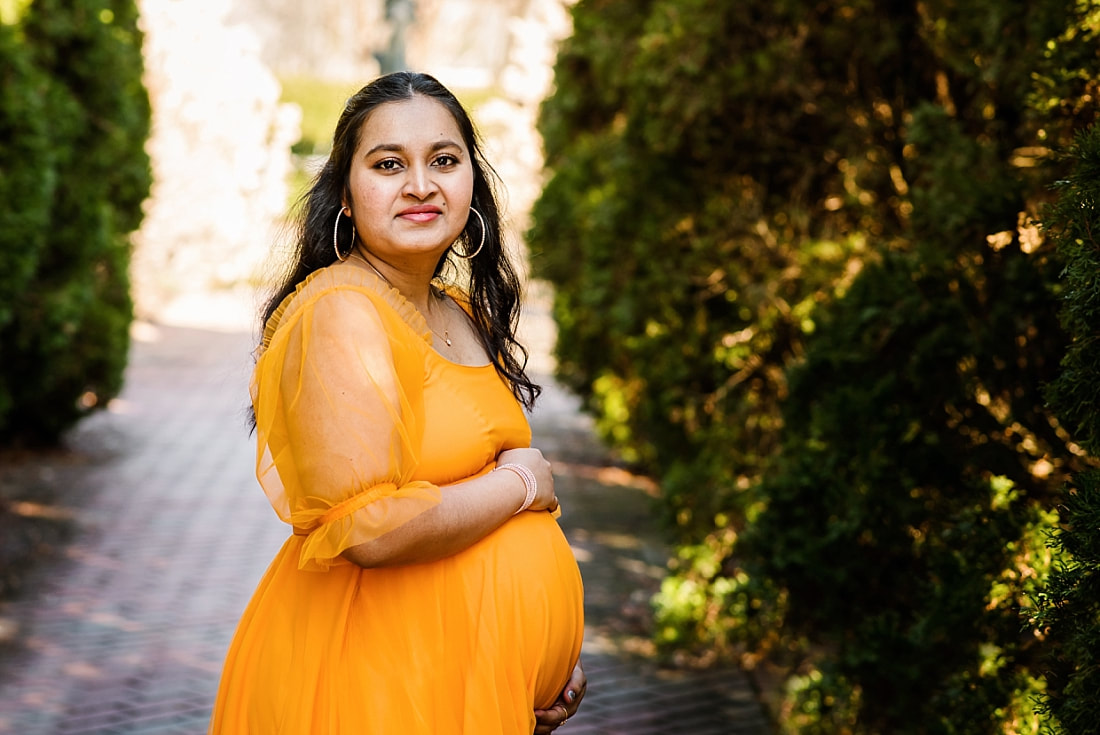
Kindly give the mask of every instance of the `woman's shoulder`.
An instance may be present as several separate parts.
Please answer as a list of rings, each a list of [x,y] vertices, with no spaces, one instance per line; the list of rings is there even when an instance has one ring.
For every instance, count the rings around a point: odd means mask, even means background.
[[[430,329],[420,312],[399,292],[372,272],[348,264],[335,264],[318,270],[308,276],[279,305],[265,324],[261,351],[266,349],[279,331],[298,322],[302,315],[314,309],[326,299],[350,297],[355,306],[375,314],[384,322],[391,322],[408,328],[422,341],[430,344],[431,336]]]

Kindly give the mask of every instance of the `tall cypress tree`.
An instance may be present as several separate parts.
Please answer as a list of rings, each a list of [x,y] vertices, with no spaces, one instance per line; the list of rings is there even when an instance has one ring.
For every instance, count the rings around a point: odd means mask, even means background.
[[[26,290],[44,248],[50,202],[53,196],[55,179],[52,152],[47,130],[48,121],[42,100],[48,80],[33,64],[29,50],[16,26],[0,23],[0,159],[0,295],[0,329],[13,319],[13,302]],[[0,386],[0,416],[4,411],[8,391]]]
[[[27,284],[12,305],[12,317],[0,332],[4,355],[2,369],[11,402],[5,416],[0,414],[0,436],[50,442],[89,409],[102,405],[119,391],[127,354],[132,308],[128,285],[129,234],[139,226],[151,181],[149,161],[144,149],[150,123],[149,100],[142,84],[142,41],[134,0],[34,0],[25,13],[21,30],[35,66],[48,80],[44,96],[44,110],[53,158],[53,190],[43,234],[44,246]]]
[[[1048,585],[1037,598],[1040,604],[1037,619],[1040,633],[1051,637],[1054,643],[1045,709],[1054,717],[1052,730],[1079,735],[1100,731],[1100,473],[1094,461],[1092,468],[1081,472],[1068,485],[1059,507],[1061,522],[1054,537],[1059,559]],[[1061,374],[1048,390],[1049,400],[1078,444],[1094,458],[1100,458],[1100,124],[1080,134],[1071,153],[1076,165],[1072,174],[1058,183],[1058,202],[1045,214],[1044,225],[1056,243],[1065,265],[1061,279],[1062,321],[1072,340],[1062,364]]]

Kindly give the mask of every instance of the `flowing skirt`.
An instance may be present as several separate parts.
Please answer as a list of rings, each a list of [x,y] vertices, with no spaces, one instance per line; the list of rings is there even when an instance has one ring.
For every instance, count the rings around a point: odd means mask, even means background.
[[[563,533],[549,513],[521,513],[479,543],[456,555],[432,563],[368,570],[344,563],[324,572],[302,572],[296,568],[303,537],[291,536],[268,569],[242,619],[228,653],[210,730],[213,734],[292,735],[529,735],[534,729],[533,709],[549,707],[560,695],[579,657],[583,628],[583,595],[579,570]]]

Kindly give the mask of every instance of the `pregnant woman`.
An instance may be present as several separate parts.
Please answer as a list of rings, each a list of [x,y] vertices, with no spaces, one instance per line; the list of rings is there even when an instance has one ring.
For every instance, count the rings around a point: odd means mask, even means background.
[[[280,518],[294,528],[246,609],[227,656],[209,732],[236,735],[515,735],[552,732],[577,710],[587,684],[578,660],[584,627],[580,570],[556,521],[557,503],[549,464],[534,447],[523,407],[531,407],[539,389],[524,373],[525,352],[515,339],[519,287],[502,245],[498,208],[470,118],[452,94],[428,75],[403,72],[380,77],[349,99],[335,130],[332,151],[303,202],[294,263],[264,313],[264,331],[251,387],[256,426],[258,480]]]

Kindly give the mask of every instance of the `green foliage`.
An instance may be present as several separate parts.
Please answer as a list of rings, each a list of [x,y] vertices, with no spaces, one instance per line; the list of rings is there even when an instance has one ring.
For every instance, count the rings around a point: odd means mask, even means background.
[[[1067,164],[1051,152],[1068,143],[1081,122],[1097,116],[1097,3],[1063,0],[1016,2],[839,3],[582,0],[573,7],[575,32],[558,55],[555,93],[545,104],[540,122],[552,176],[535,208],[531,241],[534,272],[554,283],[560,377],[583,396],[603,432],[628,458],[661,477],[661,507],[681,548],[658,598],[658,638],[670,655],[720,653],[751,662],[768,655],[792,672],[780,721],[791,732],[1036,732],[1032,701],[1043,689],[1044,641],[1021,632],[1020,609],[1052,568],[1045,537],[1054,525],[1058,484],[1083,465],[1046,407],[1040,386],[1055,380],[1066,337],[1056,317],[1058,258],[1033,222]]]
[[[0,0],[0,24],[6,24],[10,25],[18,22],[30,1],[31,0]]]
[[[6,296],[0,302],[0,330],[13,320],[13,303],[27,288],[44,248],[45,234],[56,177],[54,173],[44,105],[42,99],[48,80],[32,63],[27,49],[16,30],[10,26],[0,24],[0,140],[6,141],[0,148],[0,201],[5,202],[0,212],[0,292]],[[4,413],[5,395],[0,390],[0,415]]]
[[[23,212],[6,197],[4,216],[22,220],[21,231],[1,249],[9,256],[18,250],[19,275],[0,308],[0,340],[5,358],[0,373],[0,436],[6,440],[51,441],[89,409],[116,395],[121,386],[132,313],[127,272],[130,250],[127,235],[139,226],[151,176],[144,144],[149,132],[150,108],[142,82],[141,34],[137,27],[137,11],[133,0],[36,0],[26,9],[11,53],[26,67],[25,83],[33,86],[39,101],[16,108],[6,107],[0,115],[16,115],[25,131],[20,134],[29,153],[44,135],[49,147],[34,160],[6,142],[3,156],[12,156],[11,181],[27,180],[38,199]]]
[[[762,488],[769,506],[746,531],[741,550],[751,573],[771,580],[787,593],[786,635],[803,636],[828,649],[827,670],[861,697],[857,723],[866,732],[957,732],[953,722],[968,722],[968,732],[1001,732],[993,711],[1009,709],[1014,693],[1031,688],[1034,639],[1020,636],[1019,608],[1049,564],[1044,535],[1055,519],[1048,507],[1049,482],[1033,470],[1044,457],[1067,453],[1052,433],[1023,428],[1042,398],[1036,392],[1053,367],[1043,356],[1058,348],[1053,309],[1034,302],[1043,285],[1021,252],[1004,252],[1003,263],[987,263],[978,285],[953,263],[938,267],[912,254],[892,254],[862,273],[846,296],[833,305],[808,346],[805,361],[791,370],[781,462]],[[1046,344],[1019,344],[1025,334],[1044,335]],[[981,292],[988,288],[1002,297],[993,300]],[[993,358],[1016,369],[994,368]],[[975,721],[989,722],[988,729],[976,730]]]
[[[711,3],[601,3],[580,3],[573,12],[577,30],[559,58],[557,91],[546,105],[542,126],[553,176],[536,207],[532,262],[536,272],[557,285],[555,315],[561,327],[558,351],[561,377],[585,396],[628,455],[685,483],[666,482],[669,516],[702,529],[755,478],[776,444],[777,402],[784,388],[781,367],[795,352],[817,302],[828,298],[851,258],[862,253],[866,238],[850,225],[858,213],[829,210],[806,195],[812,182],[835,172],[844,152],[817,147],[818,160],[807,169],[790,146],[769,150],[758,140],[769,131],[751,122],[777,112],[775,135],[805,140],[827,123],[808,111],[784,65],[747,69],[719,40],[756,10],[734,3],[715,11]],[[738,116],[725,114],[733,98],[738,100]],[[798,250],[793,242],[816,242],[814,249]],[[747,38],[749,46],[769,39]],[[775,206],[780,197],[791,206]]]
[[[289,76],[280,79],[282,101],[298,105],[302,113],[300,140],[294,144],[293,150],[297,155],[326,154],[331,144],[332,132],[346,100],[359,88],[355,85],[335,83],[311,77]]]
[[[1060,281],[1062,292],[1062,322],[1073,341],[1062,362],[1060,375],[1048,392],[1048,398],[1077,441],[1090,454],[1100,457],[1100,315],[1100,129],[1095,127],[1079,136],[1071,155],[1076,167],[1071,176],[1058,183],[1059,200],[1045,212],[1044,225],[1054,238],[1065,265]]]
[[[1075,476],[1060,505],[1061,522],[1054,538],[1054,549],[1059,553],[1057,566],[1046,588],[1037,597],[1036,624],[1056,642],[1049,695],[1044,707],[1058,725],[1051,730],[1068,733],[1095,733],[1100,722],[1100,584],[1100,471],[1094,467]],[[1072,174],[1058,184],[1059,199],[1044,215],[1044,226],[1052,236],[1065,263],[1060,284],[1062,288],[1062,322],[1073,340],[1062,362],[1060,375],[1046,391],[1050,402],[1080,445],[1094,457],[1100,457],[1100,125],[1079,134],[1070,156],[1076,165]]]

